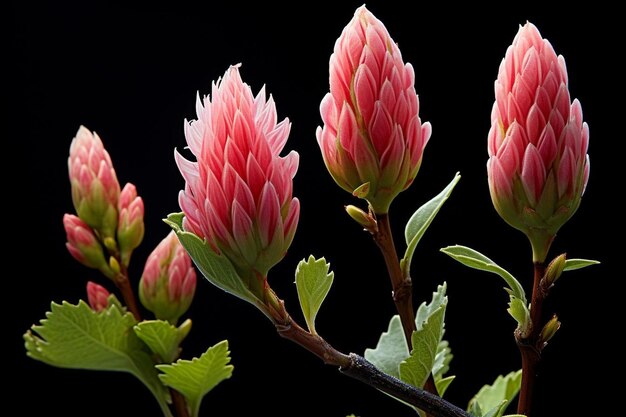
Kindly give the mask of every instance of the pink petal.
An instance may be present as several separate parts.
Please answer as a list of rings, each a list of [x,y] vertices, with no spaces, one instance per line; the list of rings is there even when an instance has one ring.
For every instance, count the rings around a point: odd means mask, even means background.
[[[261,194],[262,189],[264,185],[267,180],[265,174],[257,162],[252,153],[247,156],[248,157],[246,165],[246,182],[254,198],[254,202],[258,202]]]
[[[238,201],[234,201],[232,207],[232,223],[233,237],[239,248],[242,253],[246,253],[249,249],[249,243],[252,236],[252,231],[253,225],[252,221]]]
[[[300,211],[300,203],[297,198],[293,198],[290,204],[288,213],[284,221],[284,225],[285,247],[290,245],[296,230],[298,224]]]
[[[380,90],[379,101],[384,108],[390,113],[395,112],[396,96],[390,81],[389,80],[385,80]]]
[[[390,138],[388,147],[381,156],[380,165],[382,171],[388,171],[383,173],[383,176],[389,178],[390,184],[394,183],[398,176],[399,171],[401,170],[405,152],[405,144],[402,130],[399,125],[396,125]]]
[[[526,131],[528,139],[533,145],[537,146],[540,136],[543,131],[546,124],[546,121],[542,113],[539,108],[534,104],[530,109],[526,122]]]
[[[571,149],[568,146],[562,156],[559,166],[557,178],[558,180],[557,184],[558,186],[559,198],[563,197],[566,194],[568,194],[572,191],[574,182],[575,181],[576,171],[575,158]]]
[[[553,130],[550,124],[548,124],[543,131],[539,139],[538,144],[538,149],[545,167],[550,167],[554,161],[556,157],[557,153],[557,144],[555,135]]]
[[[271,150],[273,155],[279,155],[286,143],[290,132],[291,124],[288,119],[284,119],[272,130],[266,135],[266,139],[269,144]]]
[[[366,124],[370,122],[376,99],[376,81],[370,69],[366,65],[361,65],[357,70],[354,77],[354,93],[355,95],[357,108],[363,119]]]
[[[258,225],[260,234],[261,246],[264,248],[268,247],[273,238],[277,223],[280,221],[280,205],[277,193],[274,187],[271,183],[267,183],[263,189],[259,206]]]
[[[510,198],[512,195],[512,178],[506,175],[505,171],[500,162],[497,156],[493,156],[488,161],[487,167],[490,187],[493,195],[497,196],[497,198]]]
[[[369,127],[370,138],[378,156],[381,156],[389,145],[390,138],[392,130],[392,122],[390,114],[383,106],[379,100],[375,104],[374,110]]]
[[[357,140],[358,130],[356,119],[351,107],[346,103],[344,103],[339,119],[338,130],[339,140],[343,148],[350,151],[353,147],[356,140]]]
[[[590,160],[588,155],[586,155],[583,171],[583,185],[581,195],[585,192],[588,182],[590,171]]]
[[[256,213],[256,207],[254,198],[250,190],[247,185],[241,177],[237,177],[235,187],[234,198],[233,203],[236,202],[240,204],[240,205],[249,217],[254,217]]]
[[[526,149],[522,164],[522,169],[520,177],[530,203],[534,206],[541,195],[545,181],[546,175],[546,171],[541,156],[536,148],[533,144],[529,144]]]

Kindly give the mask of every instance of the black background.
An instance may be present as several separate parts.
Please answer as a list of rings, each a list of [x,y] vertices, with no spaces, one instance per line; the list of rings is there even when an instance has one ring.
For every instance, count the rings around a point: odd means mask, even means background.
[[[121,183],[134,182],[146,205],[146,236],[131,265],[132,278],[138,282],[145,257],[169,229],[160,219],[177,209],[177,193],[184,183],[173,161],[173,147],[184,147],[183,120],[195,118],[195,92],[205,95],[230,64],[242,62],[241,75],[256,93],[264,83],[276,100],[280,118],[289,117],[293,124],[286,150],[296,149],[302,158],[293,189],[302,202],[299,230],[287,257],[269,274],[272,285],[295,317],[301,320],[293,278],[296,263],[310,254],[327,257],[335,273],[335,284],[318,317],[318,331],[339,350],[361,353],[376,343],[394,311],[384,265],[373,242],[343,213],[343,205],[355,202],[334,184],[324,168],[314,133],[320,123],[319,102],[328,89],[328,61],[334,42],[360,2],[273,5],[213,4],[207,1],[200,5],[178,3],[117,6],[91,2],[12,5],[8,88],[17,93],[9,102],[8,137],[3,138],[12,150],[4,154],[9,188],[7,235],[16,249],[3,258],[9,287],[5,317],[16,327],[4,343],[14,377],[5,406],[20,405],[19,415],[109,416],[158,415],[158,408],[146,389],[129,375],[58,369],[25,358],[20,335],[56,301],[84,298],[85,281],[104,279],[72,260],[64,247],[63,212],[73,212],[66,167],[69,144],[80,123],[99,133],[112,157]],[[524,3],[515,7],[480,10],[476,5],[408,8],[400,3],[371,1],[367,6],[382,20],[415,70],[422,120],[433,123],[433,132],[416,183],[394,201],[391,212],[397,243],[403,249],[403,225],[415,209],[445,186],[459,170],[464,178],[418,247],[412,270],[416,305],[427,299],[440,281],[448,281],[447,337],[454,351],[451,373],[458,375],[446,397],[462,406],[484,383],[519,367],[519,356],[512,337],[514,322],[505,312],[507,299],[498,277],[464,268],[437,251],[441,247],[456,243],[475,247],[510,270],[528,286],[531,273],[529,246],[522,234],[505,225],[491,206],[486,179],[486,143],[497,68],[520,23],[531,20],[567,60],[571,95],[580,99],[591,130],[591,179],[580,210],[560,232],[551,252],[603,260],[601,267],[566,274],[552,294],[546,310],[558,312],[564,326],[545,352],[537,401],[540,416],[579,415],[606,392],[606,377],[622,351],[606,330],[621,317],[613,314],[609,288],[620,278],[607,241],[620,235],[624,225],[614,220],[624,209],[610,198],[620,187],[622,167],[614,162],[624,137],[618,110],[613,110],[620,70],[611,54],[624,51],[612,18],[617,11]],[[235,371],[232,379],[220,385],[205,399],[203,415],[342,416],[352,413],[362,416],[412,415],[411,411],[383,394],[339,374],[299,347],[279,338],[268,321],[251,307],[200,280],[195,301],[189,314],[195,325],[184,345],[184,358],[196,356],[220,340],[229,339]]]

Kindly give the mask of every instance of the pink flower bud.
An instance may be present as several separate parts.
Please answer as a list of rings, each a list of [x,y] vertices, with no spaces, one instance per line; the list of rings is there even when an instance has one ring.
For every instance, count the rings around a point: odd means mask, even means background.
[[[68,165],[74,206],[79,217],[88,225],[99,232],[102,238],[115,237],[118,216],[117,211],[117,206],[120,188],[111,160],[98,135],[81,126],[71,144]]]
[[[250,87],[241,80],[238,66],[231,66],[222,79],[212,85],[212,96],[197,101],[197,120],[185,124],[185,134],[188,146],[198,162],[190,162],[176,152],[177,164],[186,182],[185,190],[180,192],[179,203],[185,215],[184,228],[200,237],[205,238],[216,252],[224,254],[233,264],[243,278],[261,277],[261,287],[268,270],[282,259],[291,243],[298,223],[300,205],[297,198],[292,198],[292,181],[298,167],[299,155],[292,150],[285,158],[279,156],[287,140],[290,129],[288,118],[277,124],[277,113],[272,96],[267,100],[264,87],[255,98]]]
[[[182,246],[174,232],[170,232],[166,238],[161,241],[148,258],[139,285],[139,296],[144,307],[153,312],[158,319],[165,320],[175,323],[188,309],[194,296],[196,285],[196,274],[188,254]]]
[[[130,259],[133,250],[138,247],[142,240],[144,235],[144,207],[142,198],[137,196],[136,188],[132,183],[127,183],[121,191],[118,203],[119,218],[117,230],[117,239],[121,258],[124,265],[128,266]]]
[[[369,183],[368,193],[365,197],[378,215],[387,213],[391,201],[412,183],[420,167],[424,149],[431,135],[431,127],[429,123],[422,124],[418,115],[419,103],[414,86],[414,71],[412,66],[403,62],[399,48],[390,36],[382,22],[363,6],[356,10],[355,15],[336,42],[330,61],[330,91],[322,101],[320,111],[325,126],[317,128],[317,138],[327,168],[337,184],[350,193],[365,183]]]
[[[66,247],[73,257],[85,266],[99,270],[108,277],[111,278],[115,275],[106,261],[102,247],[91,228],[77,216],[69,214],[64,214],[63,222],[67,237]]]
[[[495,101],[492,112],[492,125],[488,140],[489,160],[487,164],[491,196],[496,210],[509,224],[527,234],[533,245],[535,260],[543,261],[552,240],[557,231],[576,211],[587,183],[589,172],[589,159],[587,154],[589,131],[587,124],[583,122],[582,109],[577,99],[571,102],[568,89],[568,78],[563,56],[557,56],[550,43],[542,37],[534,25],[528,23],[520,29],[501,64],[495,86]]]
[[[108,306],[108,299],[110,294],[104,287],[93,282],[89,281],[87,284],[87,289],[88,301],[90,306],[94,311],[99,312],[107,308]]]

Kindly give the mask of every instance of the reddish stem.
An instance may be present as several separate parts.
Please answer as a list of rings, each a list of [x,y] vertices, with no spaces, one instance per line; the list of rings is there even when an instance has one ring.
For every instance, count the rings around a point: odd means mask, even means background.
[[[543,326],[542,315],[542,308],[546,293],[541,283],[545,273],[545,267],[543,262],[534,262],[534,277],[530,311],[531,327],[530,333],[526,338],[516,332],[516,339],[518,347],[520,351],[522,362],[522,379],[517,412],[526,416],[530,417],[532,413],[533,395],[538,366],[540,362],[543,345],[540,337]]]
[[[128,272],[126,267],[122,267],[122,269],[119,274],[115,277],[114,282],[118,289],[119,289],[125,304],[130,312],[131,312],[137,321],[141,321],[141,315],[138,307],[138,303],[128,277]]]
[[[186,401],[184,396],[174,389],[170,388],[170,393],[174,407],[175,413],[177,417],[189,417],[188,409]]]

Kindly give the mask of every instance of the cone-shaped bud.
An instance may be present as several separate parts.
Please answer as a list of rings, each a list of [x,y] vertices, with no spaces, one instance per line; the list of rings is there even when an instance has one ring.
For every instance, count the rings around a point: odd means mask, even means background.
[[[501,64],[495,86],[495,98],[491,118],[492,124],[488,139],[489,160],[487,165],[491,197],[496,210],[506,222],[525,233],[532,243],[535,261],[543,262],[553,238],[557,231],[577,210],[589,176],[589,159],[587,153],[589,137],[589,129],[583,118],[581,105],[578,100],[571,101],[568,89],[568,77],[563,56],[557,56],[550,43],[542,37],[534,25],[528,23],[520,29]]]
[[[188,254],[182,246],[174,232],[170,232],[167,237],[160,242],[148,258],[139,285],[139,292],[140,300],[144,307],[153,312],[157,319],[169,321],[174,324],[188,309],[194,296],[196,285],[196,274]]]
[[[116,228],[118,219],[117,207],[120,188],[110,157],[97,134],[91,132],[82,125],[71,143],[68,164],[74,206],[78,215],[85,223],[98,232],[101,238],[115,237]]]
[[[415,75],[412,65],[404,62],[399,49],[380,20],[363,6],[356,10],[354,17],[345,28],[336,43],[330,61],[330,91],[322,100],[320,111],[325,126],[317,128],[317,138],[327,169],[339,186],[351,193],[364,184],[369,183],[366,196],[362,192],[356,193],[368,201],[377,215],[387,213],[391,201],[411,184],[417,175],[422,159],[423,151],[431,135],[430,123],[422,123],[419,117],[419,102],[414,86]]]

